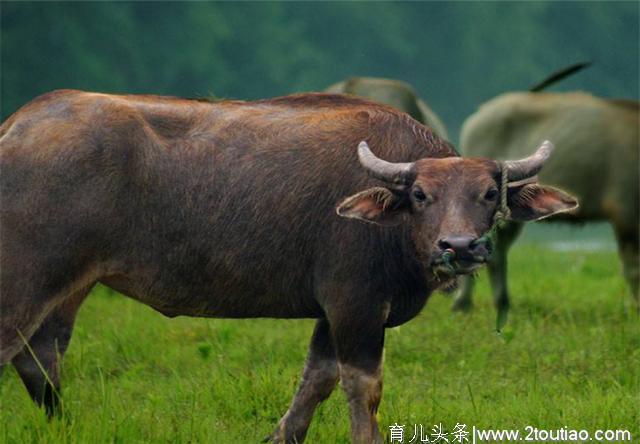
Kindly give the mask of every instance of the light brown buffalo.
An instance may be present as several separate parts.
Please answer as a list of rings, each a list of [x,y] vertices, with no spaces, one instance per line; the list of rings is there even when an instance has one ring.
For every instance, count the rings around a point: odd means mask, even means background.
[[[468,156],[484,156],[501,159],[517,156],[534,146],[540,138],[550,138],[558,148],[540,175],[540,179],[567,190],[579,198],[580,206],[576,211],[556,218],[574,222],[607,221],[612,224],[617,239],[624,272],[634,298],[638,301],[639,261],[639,105],[636,101],[603,99],[583,92],[557,93],[518,92],[501,95],[486,103],[465,121],[461,133],[461,151]],[[507,287],[507,251],[522,229],[522,223],[512,222],[498,234],[496,251],[488,267],[496,306],[504,316],[508,310],[509,298]],[[471,305],[472,278],[465,278],[465,282],[453,307],[466,310]]]
[[[327,87],[326,92],[350,94],[370,99],[376,102],[391,106],[408,114],[416,120],[433,129],[435,133],[443,139],[448,140],[448,135],[445,125],[435,112],[420,98],[410,84],[400,80],[370,77],[352,77]]]

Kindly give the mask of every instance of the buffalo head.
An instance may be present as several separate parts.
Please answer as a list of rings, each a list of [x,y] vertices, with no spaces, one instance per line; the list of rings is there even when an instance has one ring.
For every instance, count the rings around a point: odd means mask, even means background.
[[[536,176],[553,150],[551,142],[544,142],[533,155],[522,160],[499,162],[489,159],[452,157],[448,158],[427,158],[409,163],[391,163],[379,158],[373,154],[366,142],[361,142],[358,148],[359,162],[371,176],[382,181],[384,186],[369,188],[345,199],[337,208],[338,215],[383,225],[408,224],[417,250],[422,260],[435,269],[453,274],[467,274],[489,259],[491,246],[483,239],[494,223],[496,211],[504,211],[515,221],[536,220],[577,208],[578,204],[576,199],[560,190],[537,184]],[[508,208],[502,208],[502,173],[507,173],[506,203]],[[448,267],[440,267],[446,255]]]

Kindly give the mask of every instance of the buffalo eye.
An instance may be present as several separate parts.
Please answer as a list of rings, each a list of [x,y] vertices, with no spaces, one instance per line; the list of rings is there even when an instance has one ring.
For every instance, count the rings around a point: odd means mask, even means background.
[[[484,198],[489,201],[495,201],[498,196],[498,190],[495,188],[490,188],[485,194]]]
[[[426,194],[420,189],[418,188],[413,190],[413,196],[416,201],[420,202],[424,202],[427,198]]]

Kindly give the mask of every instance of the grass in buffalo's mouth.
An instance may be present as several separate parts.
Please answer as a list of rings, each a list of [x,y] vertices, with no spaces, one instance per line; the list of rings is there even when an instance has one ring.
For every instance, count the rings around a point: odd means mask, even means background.
[[[387,333],[384,394],[379,415],[381,430],[388,435],[390,423],[404,424],[410,440],[414,424],[423,424],[426,430],[439,423],[450,432],[457,423],[487,428],[520,428],[529,425],[546,429],[627,429],[640,440],[639,420],[640,322],[630,306],[631,299],[621,275],[616,252],[559,252],[524,244],[512,249],[510,267],[513,306],[507,327],[499,337],[494,332],[495,317],[484,272],[480,272],[475,311],[467,316],[450,313],[450,298],[435,293],[420,317]],[[300,376],[313,321],[167,319],[147,307],[102,288],[97,288],[81,310],[71,345],[63,366],[64,418],[47,423],[43,413],[33,405],[13,368],[4,372],[0,382],[0,441],[10,443],[41,442],[70,443],[134,442],[209,443],[257,442],[270,433],[291,399]],[[317,412],[308,435],[308,443],[349,442],[347,404],[338,389]]]

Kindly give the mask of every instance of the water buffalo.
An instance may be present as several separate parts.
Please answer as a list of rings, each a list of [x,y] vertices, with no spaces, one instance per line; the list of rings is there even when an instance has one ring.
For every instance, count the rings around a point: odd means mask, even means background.
[[[634,297],[638,302],[640,224],[639,207],[639,103],[634,101],[605,99],[579,92],[561,93],[518,92],[501,95],[487,102],[464,122],[461,133],[461,150],[465,155],[504,158],[515,156],[534,146],[537,138],[543,135],[553,140],[558,150],[540,175],[541,180],[557,185],[577,196],[581,203],[580,209],[561,218],[569,222],[607,221],[612,224],[617,239],[624,272]],[[499,312],[500,323],[504,322],[509,305],[507,285],[507,251],[521,231],[522,223],[512,222],[498,233],[495,253],[488,267],[495,304]],[[466,277],[453,308],[467,310],[470,306],[474,280]]]
[[[437,115],[416,93],[413,87],[409,84],[399,80],[382,78],[362,77],[353,77],[329,86],[325,91],[332,93],[343,93],[367,98],[376,102],[388,105],[407,113],[416,120],[431,128],[440,138],[449,139],[445,125]]]
[[[353,442],[380,442],[375,413],[381,398],[384,331],[416,317],[431,293],[460,274],[469,273],[488,259],[486,244],[473,242],[490,228],[508,178],[514,182],[508,188],[508,203],[516,220],[532,220],[575,207],[576,201],[566,193],[539,185],[531,178],[542,166],[552,147],[548,143],[524,160],[502,163],[486,159],[463,159],[427,128],[392,108],[345,95],[305,94],[252,102],[226,101],[216,103],[155,96],[120,96],[66,90],[43,95],[21,109],[0,126],[1,201],[0,365],[12,361],[34,400],[54,411],[57,400],[58,360],[68,345],[76,312],[92,286],[98,281],[169,316],[317,318],[300,387],[272,436],[274,442],[302,442],[316,406],[330,394],[340,379],[350,407]],[[48,383],[31,356],[31,349],[48,373]]]

